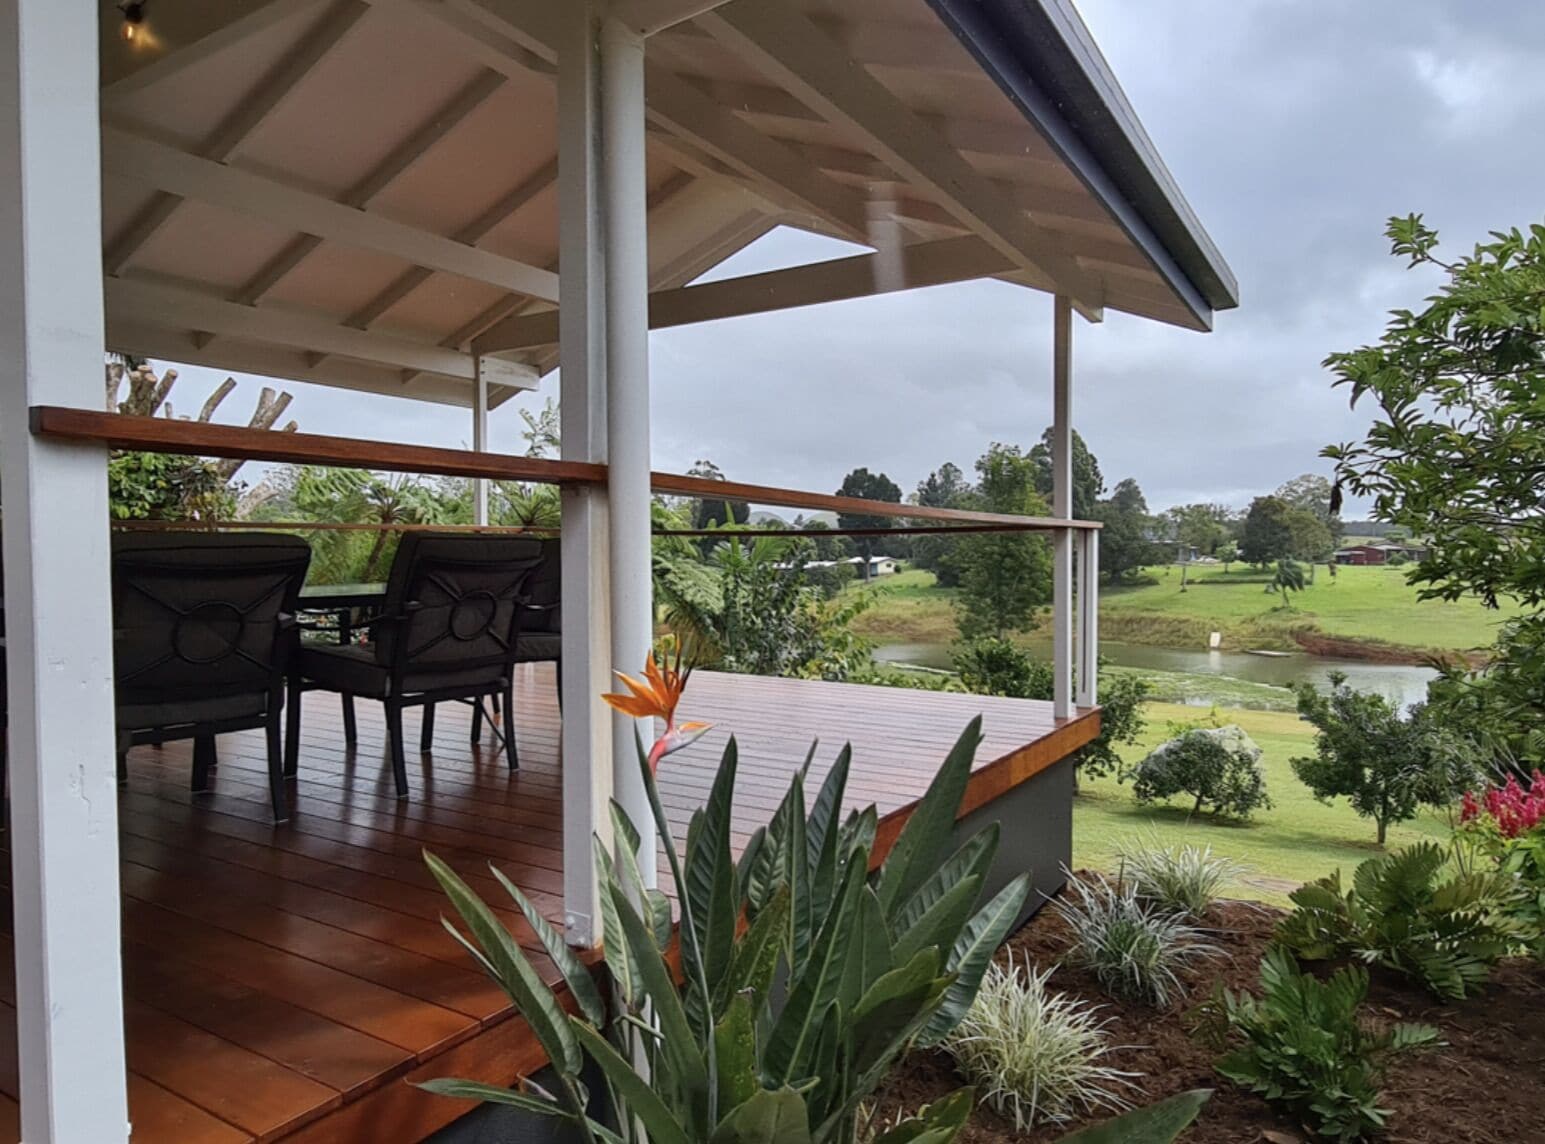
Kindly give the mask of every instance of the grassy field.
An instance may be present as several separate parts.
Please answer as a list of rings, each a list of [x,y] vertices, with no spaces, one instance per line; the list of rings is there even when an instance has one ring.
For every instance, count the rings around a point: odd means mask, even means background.
[[[1342,800],[1330,805],[1317,803],[1292,772],[1289,759],[1312,752],[1313,730],[1291,713],[1218,708],[1217,715],[1225,723],[1238,723],[1262,748],[1268,791],[1275,805],[1244,825],[1219,823],[1204,815],[1189,819],[1186,806],[1141,806],[1133,799],[1129,787],[1108,778],[1084,783],[1074,808],[1074,865],[1115,871],[1120,847],[1155,839],[1162,844],[1192,843],[1241,860],[1251,868],[1233,892],[1242,897],[1284,904],[1287,892],[1301,883],[1327,874],[1339,866],[1348,876],[1357,863],[1376,853],[1373,822],[1357,817]],[[1153,702],[1147,705],[1148,728],[1140,743],[1124,750],[1125,759],[1133,763],[1170,735],[1169,723],[1196,720],[1209,714],[1198,708]],[[1397,847],[1424,839],[1445,839],[1449,828],[1437,814],[1427,813],[1413,822],[1391,826],[1389,847]]]
[[[1206,566],[1191,573],[1187,592],[1181,593],[1179,568],[1154,568],[1141,585],[1101,589],[1101,628],[1104,639],[1155,646],[1204,647],[1211,631],[1221,631],[1225,648],[1289,648],[1305,636],[1408,649],[1471,650],[1491,644],[1497,623],[1515,613],[1509,608],[1491,612],[1477,601],[1421,601],[1398,567],[1342,567],[1333,578],[1323,566],[1316,570],[1316,582],[1292,597],[1292,607],[1284,610],[1277,595],[1264,592],[1265,577],[1237,564],[1226,575],[1220,566]],[[931,573],[907,569],[867,589],[876,592],[875,604],[856,620],[855,629],[881,643],[950,642],[957,638],[953,591],[938,588]]]
[[[1403,569],[1392,567],[1341,567],[1332,577],[1323,566],[1317,569],[1315,582],[1292,596],[1292,609],[1282,609],[1278,595],[1265,593],[1265,576],[1237,564],[1226,574],[1219,565],[1193,570],[1185,593],[1180,592],[1180,569],[1168,567],[1151,570],[1148,582],[1136,587],[1106,588],[1101,593],[1102,630],[1109,638],[1152,643],[1164,641],[1138,639],[1145,629],[1162,631],[1179,621],[1199,631],[1220,630],[1231,646],[1256,646],[1260,640],[1280,641],[1296,628],[1311,627],[1328,636],[1408,647],[1467,650],[1491,644],[1497,623],[1515,613],[1510,609],[1490,611],[1478,601],[1419,601],[1416,589],[1406,583]]]

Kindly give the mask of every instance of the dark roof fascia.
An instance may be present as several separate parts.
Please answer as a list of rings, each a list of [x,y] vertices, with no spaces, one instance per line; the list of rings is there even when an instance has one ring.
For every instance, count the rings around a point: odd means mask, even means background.
[[[1204,327],[1211,328],[1213,311],[1238,306],[1237,281],[1176,184],[1070,0],[927,0],[936,13],[1034,125],[1139,248]]]

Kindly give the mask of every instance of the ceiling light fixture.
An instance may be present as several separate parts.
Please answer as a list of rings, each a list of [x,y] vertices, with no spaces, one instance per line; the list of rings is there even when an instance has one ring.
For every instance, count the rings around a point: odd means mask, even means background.
[[[119,0],[118,6],[122,15],[123,22],[122,29],[122,35],[126,42],[133,43],[139,34],[145,18],[145,9],[147,0]]]

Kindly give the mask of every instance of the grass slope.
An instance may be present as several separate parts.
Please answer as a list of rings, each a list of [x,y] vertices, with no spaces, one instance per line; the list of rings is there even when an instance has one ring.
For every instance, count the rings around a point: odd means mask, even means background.
[[[1205,566],[1191,573],[1187,592],[1181,593],[1179,568],[1152,568],[1144,584],[1101,588],[1101,632],[1105,639],[1156,646],[1205,647],[1210,631],[1221,631],[1227,648],[1295,647],[1295,633],[1320,634],[1339,640],[1409,649],[1468,650],[1489,646],[1499,622],[1517,613],[1513,607],[1490,611],[1478,601],[1421,601],[1398,567],[1344,567],[1332,578],[1323,566],[1316,570],[1316,582],[1293,596],[1291,609],[1282,609],[1278,595],[1265,593],[1265,576],[1236,564],[1228,574],[1219,566]],[[875,593],[874,605],[857,619],[855,630],[881,643],[952,642],[957,636],[953,590],[937,588],[931,573],[909,569],[866,587],[850,587]]]
[[[1074,805],[1074,865],[1115,872],[1119,848],[1154,839],[1165,845],[1192,842],[1247,863],[1251,869],[1235,889],[1236,896],[1284,904],[1287,892],[1303,882],[1323,876],[1340,866],[1348,875],[1359,862],[1377,853],[1373,823],[1355,815],[1342,799],[1329,806],[1316,801],[1291,770],[1289,759],[1313,752],[1313,729],[1292,713],[1229,708],[1216,712],[1224,723],[1238,723],[1262,748],[1268,791],[1275,804],[1244,825],[1216,821],[1205,815],[1188,818],[1186,806],[1139,805],[1128,786],[1109,778],[1084,782]],[[1128,763],[1135,762],[1170,736],[1169,723],[1193,721],[1208,714],[1199,708],[1151,702],[1146,708],[1148,727],[1140,743],[1122,752]],[[1414,821],[1390,827],[1391,849],[1425,839],[1445,839],[1449,830],[1445,819],[1427,812]]]
[[[1282,642],[1296,629],[1311,627],[1331,637],[1408,647],[1459,650],[1479,649],[1492,643],[1497,623],[1516,613],[1514,609],[1489,610],[1477,600],[1450,602],[1421,600],[1399,567],[1341,567],[1333,578],[1324,567],[1317,568],[1315,583],[1292,595],[1292,609],[1282,609],[1278,595],[1265,592],[1265,576],[1237,564],[1226,574],[1220,566],[1206,566],[1190,573],[1187,591],[1181,593],[1179,568],[1152,569],[1149,582],[1133,587],[1106,587],[1101,594],[1102,631],[1108,638],[1155,642],[1135,639],[1146,631],[1184,625],[1204,638],[1207,631],[1218,630],[1235,646],[1256,646],[1250,641]]]

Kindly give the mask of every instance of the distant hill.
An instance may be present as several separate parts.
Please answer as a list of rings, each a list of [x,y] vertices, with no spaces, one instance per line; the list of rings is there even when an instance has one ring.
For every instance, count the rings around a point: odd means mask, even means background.
[[[786,527],[788,523],[787,519],[773,512],[766,510],[754,510],[749,514],[748,523],[752,525],[769,525],[779,527]]]

